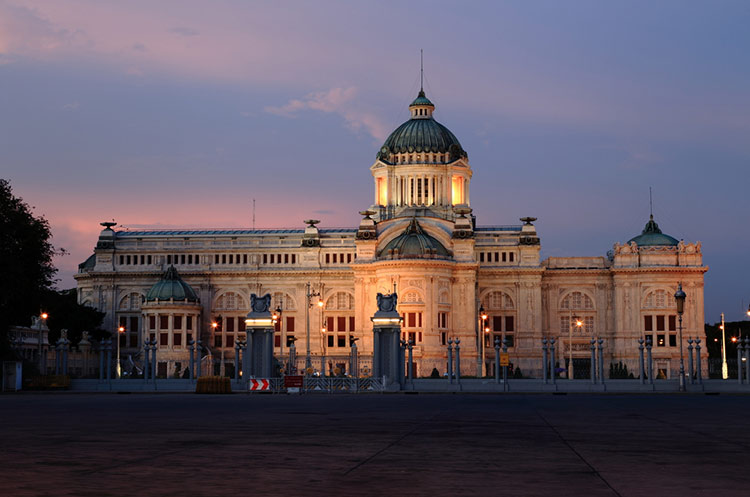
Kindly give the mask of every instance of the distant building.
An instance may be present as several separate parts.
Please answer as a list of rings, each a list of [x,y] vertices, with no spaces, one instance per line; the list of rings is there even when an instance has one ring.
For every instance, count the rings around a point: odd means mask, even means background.
[[[309,339],[313,366],[320,370],[323,355],[327,369],[345,370],[352,337],[356,338],[364,369],[372,353],[372,316],[376,309],[376,294],[398,290],[398,309],[403,317],[403,339],[415,341],[414,355],[419,376],[446,372],[446,341],[460,338],[463,374],[493,373],[495,337],[508,340],[511,362],[526,375],[541,375],[542,337],[557,338],[556,360],[565,369],[572,354],[575,376],[588,376],[591,337],[605,339],[605,366],[621,360],[637,375],[638,337],[651,337],[657,374],[674,378],[678,369],[677,315],[673,296],[680,281],[687,295],[683,327],[684,339],[703,336],[703,267],[700,243],[685,243],[662,233],[652,216],[641,234],[615,247],[607,257],[553,257],[540,262],[540,239],[531,217],[523,218],[521,225],[478,225],[470,204],[471,169],[468,156],[456,136],[433,118],[434,104],[421,92],[409,107],[411,116],[386,139],[370,169],[374,179],[374,200],[357,228],[318,228],[319,221],[309,220],[302,229],[114,231],[110,222],[101,233],[93,255],[79,267],[77,279],[79,302],[106,312],[105,327],[112,330],[121,324],[126,330],[120,337],[123,351],[137,360],[145,336],[157,339],[159,372],[163,375],[179,374],[188,365],[188,340],[200,336],[204,346],[202,354],[218,370],[221,356],[231,373],[236,341],[244,336],[244,317],[249,310],[250,293],[273,295],[273,307],[283,310],[277,327],[275,355],[284,363],[295,338],[299,367],[303,366],[307,347],[306,318],[309,314]],[[480,319],[480,305],[488,318]]]

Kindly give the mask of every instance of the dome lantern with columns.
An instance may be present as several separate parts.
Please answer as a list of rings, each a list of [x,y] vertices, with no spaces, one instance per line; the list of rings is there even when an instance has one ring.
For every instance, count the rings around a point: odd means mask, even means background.
[[[375,218],[379,221],[396,217],[430,216],[451,220],[455,219],[453,206],[469,206],[469,184],[472,174],[467,154],[454,134],[446,127],[435,120],[433,116],[435,106],[426,96],[425,91],[421,90],[415,100],[409,105],[410,119],[395,129],[385,141],[377,155],[377,159],[371,168],[375,183],[375,202],[370,210],[375,211]]]

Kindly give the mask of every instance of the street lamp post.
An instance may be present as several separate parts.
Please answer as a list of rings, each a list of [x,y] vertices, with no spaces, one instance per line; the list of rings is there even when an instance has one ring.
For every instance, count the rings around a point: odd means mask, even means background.
[[[119,379],[121,378],[121,355],[120,351],[121,347],[120,345],[121,341],[121,336],[124,334],[125,330],[124,326],[118,326],[117,345],[117,353],[116,374],[116,378]]]
[[[721,313],[721,320],[722,340],[722,377],[724,380],[728,379],[728,367],[726,359],[726,351],[725,330],[725,326],[724,313]]]
[[[488,316],[482,304],[479,308],[479,316],[481,320],[481,330],[478,334],[479,348],[480,353],[479,356],[480,357],[479,364],[479,376],[480,378],[484,376],[484,359],[485,361],[484,352],[484,336],[486,332],[486,323]]]
[[[677,292],[675,293],[674,298],[676,303],[679,323],[680,358],[679,381],[679,391],[685,391],[685,381],[684,366],[683,349],[682,326],[685,298],[686,300],[686,295],[682,288],[681,283],[679,283]]]
[[[583,324],[582,320],[578,317],[574,318],[571,317],[571,322],[569,328],[569,345],[568,343],[569,351],[568,379],[570,380],[574,379],[573,356],[573,351],[572,334],[573,326],[574,324],[577,328],[579,332]]]
[[[42,323],[48,318],[48,314],[42,311],[37,322],[38,328],[38,344],[39,366],[40,374],[42,375],[46,374],[44,361],[43,360],[43,352],[42,348],[43,340]]]
[[[280,297],[279,303],[277,307],[272,316],[274,323],[274,327],[276,327],[276,323],[278,323],[279,332],[280,336],[279,344],[279,360],[283,360],[283,350],[285,342],[284,330],[283,326],[282,313],[282,308],[283,302]]]
[[[224,357],[224,346],[225,346],[223,334],[223,327],[222,330],[222,334],[220,338],[220,369],[219,373],[222,378],[225,372]],[[214,338],[218,330],[219,323],[215,321],[212,321],[211,326],[213,332]],[[198,353],[198,361],[200,361],[200,350]],[[209,374],[215,374],[212,370]],[[211,363],[212,369],[213,365]],[[214,342],[215,344],[215,337]],[[214,362],[211,360],[212,363]]]
[[[311,361],[310,338],[310,308],[312,305],[311,298],[316,296],[320,296],[320,292],[315,292],[311,290],[311,284],[309,281],[306,285],[306,305],[307,303],[306,312],[306,355],[305,366],[306,370],[311,368]]]

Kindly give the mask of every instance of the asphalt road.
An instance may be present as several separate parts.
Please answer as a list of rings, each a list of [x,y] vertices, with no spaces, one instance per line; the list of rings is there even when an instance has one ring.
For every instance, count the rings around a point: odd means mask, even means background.
[[[53,394],[0,395],[0,496],[110,496],[401,495],[618,496],[750,496],[750,433],[745,420],[750,407],[750,396],[662,395],[377,395],[250,395],[202,396],[191,394]]]

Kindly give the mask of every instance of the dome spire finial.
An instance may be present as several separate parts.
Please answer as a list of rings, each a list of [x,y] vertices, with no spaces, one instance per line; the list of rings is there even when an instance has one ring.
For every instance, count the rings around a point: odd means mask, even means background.
[[[420,49],[420,96],[424,96],[423,83],[423,49]]]

